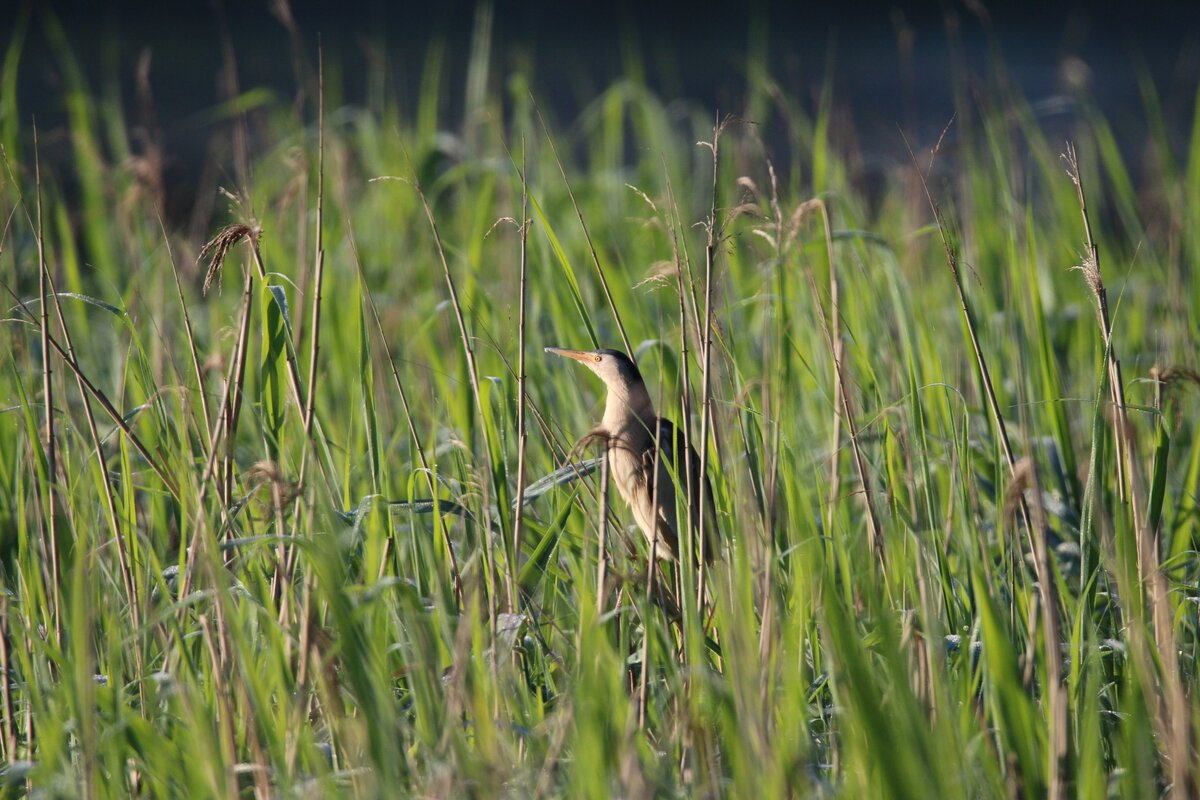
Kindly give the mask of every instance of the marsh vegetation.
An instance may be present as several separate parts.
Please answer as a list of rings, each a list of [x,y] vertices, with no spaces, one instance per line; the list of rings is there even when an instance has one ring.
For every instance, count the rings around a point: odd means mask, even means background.
[[[1200,338],[1200,122],[1170,136],[1153,83],[1144,85],[1142,150],[1122,150],[1084,85],[1071,96],[1071,144],[1046,132],[1040,110],[1011,86],[1001,64],[963,78],[943,137],[911,143],[912,157],[874,164],[859,150],[832,90],[807,103],[750,63],[744,106],[731,116],[658,98],[631,71],[566,119],[539,105],[525,74],[490,74],[486,47],[471,64],[461,120],[448,129],[435,47],[414,106],[400,104],[377,74],[361,107],[340,103],[335,68],[299,60],[299,103],[249,89],[221,108],[226,130],[190,224],[163,220],[162,155],[148,119],[132,119],[62,50],[69,162],[38,164],[47,135],[8,103],[3,128],[0,366],[0,792],[63,796],[488,796],[1189,797],[1197,787],[1198,522],[1197,345]],[[649,588],[646,544],[620,503],[600,500],[598,473],[576,476],[566,456],[599,415],[603,387],[541,354],[544,346],[628,348],[648,380],[656,407],[703,446],[725,549],[703,577],[715,601],[711,624],[695,601],[696,571],[687,561],[662,573],[683,585],[677,622]],[[19,41],[2,68],[5,88],[21,67]]]

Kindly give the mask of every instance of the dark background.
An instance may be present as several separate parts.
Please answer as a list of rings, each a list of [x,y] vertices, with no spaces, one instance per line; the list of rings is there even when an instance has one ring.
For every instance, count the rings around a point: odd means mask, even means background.
[[[1055,98],[1068,74],[1081,77],[1127,147],[1145,133],[1138,75],[1150,75],[1181,138],[1189,131],[1200,71],[1200,11],[1137,3],[1076,3],[1050,6],[1018,3],[941,2],[906,6],[892,2],[701,4],[663,3],[501,2],[493,4],[491,79],[495,86],[519,65],[530,65],[537,100],[559,119],[571,120],[593,94],[625,74],[624,55],[638,53],[650,87],[668,100],[682,99],[712,110],[741,111],[749,49],[762,56],[784,89],[812,103],[830,74],[837,104],[853,119],[861,148],[893,156],[902,148],[899,130],[920,143],[938,135],[953,112],[952,82],[956,69],[989,74],[989,60],[998,54],[1010,78],[1032,102]],[[228,95],[222,78],[223,44],[231,42],[241,90],[266,86],[286,101],[296,97],[295,44],[312,69],[319,34],[329,63],[338,64],[344,103],[364,103],[367,63],[386,64],[388,91],[404,105],[415,104],[428,49],[435,40],[445,44],[445,124],[453,128],[461,104],[477,4],[457,2],[291,2],[292,34],[272,0],[181,2],[15,2],[0,13],[0,36],[25,29],[16,105],[4,96],[2,114],[36,115],[55,160],[55,129],[64,126],[62,43],[48,33],[47,18],[60,22],[68,46],[98,93],[107,81],[117,88],[132,120],[137,118],[136,72],[139,58],[150,53],[150,82],[164,149],[184,184],[204,160],[215,123],[204,113]]]

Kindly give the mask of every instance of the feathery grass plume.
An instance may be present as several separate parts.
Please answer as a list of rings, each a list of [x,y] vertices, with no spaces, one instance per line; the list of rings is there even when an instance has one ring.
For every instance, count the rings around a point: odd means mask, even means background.
[[[1135,626],[1140,626],[1143,604],[1148,600],[1152,637],[1146,637],[1137,629],[1131,633],[1135,654],[1147,675],[1154,675],[1155,720],[1163,746],[1160,754],[1164,770],[1170,777],[1171,797],[1192,797],[1200,781],[1194,773],[1196,735],[1192,711],[1184,686],[1182,666],[1176,640],[1176,613],[1161,563],[1157,533],[1147,516],[1154,517],[1153,502],[1144,507],[1143,480],[1134,443],[1134,429],[1129,419],[1123,373],[1114,342],[1114,328],[1100,266],[1099,248],[1094,236],[1081,172],[1074,144],[1069,143],[1063,156],[1076,193],[1088,253],[1079,267],[1093,295],[1102,342],[1112,405],[1118,491],[1128,510],[1133,530],[1137,583],[1125,591]]]
[[[245,238],[256,244],[261,232],[261,227],[244,223],[234,223],[223,228],[201,248],[197,259],[198,263],[207,259],[208,263],[203,284],[202,293],[206,295],[220,274],[230,250]]]
[[[245,374],[248,355],[254,273],[249,269],[244,269],[242,298],[238,318],[238,331],[233,353],[229,360],[224,389],[216,423],[212,429],[205,463],[200,476],[199,515],[203,514],[203,505],[210,486],[210,478],[215,477],[220,498],[220,510],[225,525],[230,524],[234,507],[233,500],[235,465],[235,442],[245,388]],[[224,228],[201,248],[197,261],[209,260],[203,288],[204,295],[220,274],[230,250],[242,240],[249,241],[256,254],[261,228],[243,223],[235,223]],[[208,525],[200,523],[197,534],[189,544],[179,592],[179,596],[187,596],[198,564],[205,563],[200,559],[207,537],[213,535]],[[225,635],[223,620],[219,618],[221,636]],[[218,463],[218,452],[223,454]]]

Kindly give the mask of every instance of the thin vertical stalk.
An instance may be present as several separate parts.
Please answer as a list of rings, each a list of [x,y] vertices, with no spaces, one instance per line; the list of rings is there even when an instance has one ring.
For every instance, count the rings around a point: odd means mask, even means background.
[[[1191,772],[1193,736],[1190,707],[1182,682],[1167,580],[1160,568],[1158,546],[1142,508],[1142,490],[1128,417],[1121,367],[1113,341],[1113,330],[1097,247],[1093,234],[1075,148],[1069,143],[1065,155],[1069,175],[1076,187],[1089,255],[1080,267],[1096,301],[1097,317],[1105,349],[1110,396],[1113,403],[1114,446],[1118,470],[1118,484],[1132,519],[1138,583],[1136,590],[1138,597],[1128,599],[1140,606],[1143,592],[1148,595],[1152,630],[1162,684],[1155,717],[1164,745],[1163,753],[1164,769],[1170,777],[1171,797],[1192,797],[1195,792],[1194,777]],[[1139,647],[1146,647],[1141,635],[1135,633],[1130,639]],[[1143,653],[1142,662],[1148,663]]]
[[[361,293],[371,313],[380,342],[384,350],[391,376],[400,399],[409,433],[416,451],[432,502],[436,505],[439,495],[430,461],[415,423],[409,398],[396,368],[396,361],[383,328],[382,319],[371,293],[368,291]],[[435,530],[441,539],[446,550],[455,597],[460,609],[463,602],[463,588],[461,574],[448,530],[440,513],[433,513]],[[360,282],[365,286],[365,277],[350,220],[346,218],[347,236]]]
[[[482,434],[485,440],[484,452],[485,468],[488,475],[492,475],[490,447],[486,443],[490,437],[479,384],[477,365],[461,304],[436,221],[431,208],[410,161],[409,165],[413,175],[413,184],[421,201],[425,214],[433,235],[444,278],[454,311],[464,355],[467,363],[469,381]],[[494,568],[494,557],[491,551],[490,513],[486,501],[483,505],[485,547],[488,551],[489,570]],[[495,631],[494,599],[489,591],[488,596],[489,617],[491,629]]]
[[[1076,188],[1088,252],[1085,263],[1078,268],[1083,272],[1096,303],[1097,318],[1106,352],[1106,361],[1109,378],[1109,391],[1113,406],[1114,448],[1117,461],[1117,483],[1120,498],[1129,505],[1133,520],[1135,533],[1138,537],[1137,555],[1140,577],[1144,580],[1150,565],[1143,563],[1143,527],[1138,503],[1132,495],[1135,478],[1134,467],[1128,434],[1127,410],[1121,366],[1113,345],[1113,334],[1106,289],[1103,282],[1097,245],[1093,236],[1083,185],[1073,144],[1068,144],[1065,156],[1069,175]]]
[[[491,435],[488,429],[478,378],[478,371],[470,336],[467,329],[461,304],[437,223],[430,206],[405,147],[404,152],[412,176],[411,183],[418,195],[431,230],[455,317],[465,358],[467,363],[469,381],[481,428],[485,440],[489,439]],[[485,446],[484,450],[485,467],[488,474],[492,475],[490,447]],[[490,531],[490,512],[486,503],[483,507],[484,522],[482,527],[486,531]],[[485,534],[485,542],[490,546],[490,534]]]
[[[596,612],[598,618],[604,612],[605,589],[607,574],[607,522],[608,510],[609,460],[606,456],[601,462],[600,486],[597,552],[597,559]]]
[[[782,384],[782,380],[768,381],[763,392],[763,419],[764,439],[767,443],[765,454],[763,497],[763,506],[760,513],[764,542],[770,543],[777,512],[779,469],[779,454],[781,449],[782,425],[772,423],[772,419],[783,405],[775,395],[777,391],[775,387]],[[777,273],[779,303],[786,303],[785,286],[783,282],[784,268],[784,230],[777,175],[773,164],[768,157],[767,167],[770,180],[772,221],[774,230],[775,269]],[[764,341],[764,364],[769,364],[778,378],[787,350],[784,341],[783,328],[777,326],[775,331],[780,337],[767,336]],[[770,575],[773,559],[767,558],[764,564],[764,587],[770,586]],[[835,433],[840,437],[840,419],[835,416]],[[837,479],[836,462],[832,467],[832,486]],[[838,438],[834,437],[834,453]]]
[[[832,489],[838,485],[837,470],[840,426],[843,414],[849,436],[852,453],[862,489],[870,536],[871,544],[881,568],[885,566],[885,555],[882,528],[874,508],[871,483],[864,456],[859,444],[857,425],[848,392],[843,360],[844,354],[844,342],[841,334],[839,287],[834,251],[831,216],[827,205],[823,199],[817,198],[809,201],[821,212],[830,279],[831,308],[828,321],[818,300],[816,305],[823,322],[827,341],[833,362],[835,383],[842,411],[842,415],[834,413],[833,474]],[[836,496],[831,494],[828,521],[832,526],[832,506]]]
[[[412,182],[421,202],[434,239],[439,260],[443,270],[443,274],[454,312],[460,338],[468,368],[469,381],[477,412],[486,437],[486,420],[483,413],[483,403],[478,381],[478,372],[470,334],[467,329],[461,302],[458,295],[456,285],[446,257],[445,249],[435,217],[420,182],[416,179],[414,170]]]
[[[663,167],[667,192],[668,214],[666,221],[671,231],[672,254],[674,259],[680,330],[680,430],[683,436],[683,448],[684,486],[689,488],[693,486],[691,471],[692,466],[691,404],[689,353],[687,334],[687,309],[685,299],[686,290],[683,280],[683,264],[680,250],[678,212],[672,184],[664,158]],[[688,497],[685,508],[687,530],[691,530],[695,522],[693,514],[696,510],[703,515],[703,507],[693,508],[692,498]]]
[[[200,615],[199,624],[205,635],[202,638],[208,652],[212,672],[213,690],[219,718],[217,734],[220,743],[226,796],[237,797],[237,782],[234,767],[237,761],[236,740],[236,727],[237,717],[234,711],[231,693],[227,682],[230,674],[229,666],[221,653],[222,649],[219,645],[220,631],[215,636],[207,615]],[[215,608],[218,619],[217,623],[219,630],[222,601],[218,597]]]
[[[204,374],[199,359],[189,313],[184,297],[178,269],[172,251],[169,237],[162,219],[161,214],[158,219],[160,229],[171,267],[177,298],[179,302],[193,368],[196,375],[198,392],[200,400],[206,440],[211,438],[212,432],[208,399],[204,387]]]
[[[702,353],[700,455],[699,509],[700,517],[698,527],[699,535],[697,569],[697,605],[702,605],[704,593],[705,569],[704,549],[706,545],[706,514],[702,512],[713,499],[707,496],[709,486],[706,480],[709,452],[709,430],[712,422],[711,369],[712,330],[714,325],[713,312],[713,296],[716,253],[719,237],[717,230],[717,206],[719,158],[719,142],[725,123],[721,121],[718,114],[713,130],[713,141],[705,144],[710,148],[712,156],[712,174],[710,208],[706,226],[704,307],[703,336],[701,342]]]
[[[1011,476],[1015,472],[1016,461],[1009,439],[1006,426],[994,388],[990,371],[977,334],[973,313],[963,288],[957,253],[948,236],[944,217],[929,188],[925,174],[921,170],[910,147],[909,152],[937,227],[946,262],[951,275],[959,305],[960,312],[964,320],[972,346],[973,355],[980,374],[982,388],[1003,454]],[[1022,495],[1018,500],[1022,518],[1028,531],[1030,525],[1030,513],[1025,499]]]
[[[44,242],[42,192],[37,127],[35,122],[33,129],[35,164],[36,201],[37,219],[37,244],[39,272],[40,322],[41,349],[43,363],[42,380],[44,411],[43,419],[47,473],[45,504],[46,526],[43,530],[48,539],[45,545],[49,556],[52,581],[49,590],[56,637],[55,641],[61,643],[62,627],[59,591],[61,585],[61,566],[59,562],[57,518],[57,450],[54,430],[52,373],[49,324],[48,320],[49,308],[50,279],[46,260]]]
[[[1068,700],[1063,687],[1064,664],[1060,647],[1061,637],[1058,610],[1059,603],[1055,572],[1047,540],[1047,526],[1041,492],[1041,487],[1034,462],[1028,456],[1018,463],[1008,494],[1010,498],[1024,496],[1026,488],[1031,499],[1029,505],[1033,526],[1034,564],[1038,582],[1046,672],[1046,684],[1043,688],[1049,732],[1048,773],[1048,800],[1059,800],[1067,796],[1068,783]]]
[[[823,201],[818,200],[823,213],[823,220],[825,224],[830,280],[830,299],[831,309],[829,322],[826,326],[827,337],[830,341],[831,353],[834,364],[834,373],[838,396],[843,407],[843,413],[849,413],[846,405],[847,399],[845,395],[842,379],[842,366],[843,340],[841,335],[839,285],[833,260],[832,244],[829,235],[828,215]],[[835,505],[840,491],[840,457],[842,416],[837,413],[835,404],[831,434],[831,448],[830,481],[826,518],[827,533],[832,531]],[[873,545],[878,546],[876,539],[876,527],[872,518],[870,525]],[[857,461],[857,438],[852,434],[851,441],[854,446]],[[813,296],[819,312],[821,307],[816,295]]]
[[[644,729],[646,708],[648,700],[648,670],[649,642],[651,635],[650,625],[643,621],[643,641],[642,664],[638,693],[639,728]],[[646,610],[652,607],[655,597],[659,540],[658,526],[655,525],[650,547],[646,581]],[[656,446],[655,451],[652,475],[657,476],[659,472],[659,460],[662,450]],[[658,508],[658,496],[659,482],[655,478],[652,493],[652,508]],[[608,463],[610,442],[605,440],[604,464]],[[682,559],[678,562],[682,565]]]
[[[530,222],[528,215],[528,184],[525,142],[522,138],[522,161],[521,168],[522,190],[522,207],[519,229],[520,242],[519,257],[518,381],[517,394],[518,464],[511,551],[509,555],[509,611],[515,611],[517,607],[517,589],[526,484],[526,455],[528,435],[526,423],[526,348],[527,330],[526,323],[527,301],[527,249],[528,229]]]
[[[323,243],[324,195],[324,160],[325,154],[323,49],[318,48],[318,178],[314,268],[314,293],[312,307],[307,391],[302,407],[306,445],[302,452],[299,473],[301,484],[304,480],[309,448],[306,443],[312,437],[318,359],[320,346],[321,305],[325,256]],[[293,382],[298,388],[299,376],[295,375]]]
[[[201,476],[201,483],[196,506],[198,515],[204,516],[203,507],[212,476],[217,467],[218,453],[223,446],[224,450],[216,480],[220,494],[221,516],[228,517],[232,496],[234,443],[247,355],[254,275],[247,267],[243,267],[243,287],[238,334],[228,369],[219,416],[211,437],[208,455]],[[227,251],[243,237],[254,237],[258,234],[246,225],[228,227],[202,251],[202,255],[212,246],[218,251],[206,277],[206,290],[220,269]],[[180,581],[178,596],[182,598],[187,596],[207,526],[200,526],[203,530],[194,534],[189,546],[184,572]]]
[[[310,376],[310,384],[306,394],[299,370],[294,341],[287,341],[284,351],[293,402],[303,419],[305,434],[305,446],[302,453],[300,480],[303,481],[308,450],[316,445],[314,430],[315,416],[313,408],[315,372]],[[318,235],[319,258],[315,283],[312,342],[310,353],[310,368],[315,368],[317,344],[319,340],[320,305],[324,255]],[[260,247],[258,234],[250,238],[251,255],[258,275],[264,286],[267,286],[268,277]],[[331,497],[337,497],[335,482],[319,458],[317,462],[321,469],[321,473]],[[318,219],[321,215],[321,201],[318,205]]]
[[[201,473],[201,485],[198,504],[202,504],[207,494],[210,479],[218,467],[218,453],[227,429],[226,418],[229,412],[235,375],[241,358],[243,331],[248,330],[248,297],[249,289],[244,288],[238,324],[238,335],[227,366],[219,412],[210,436],[205,464]],[[222,480],[219,472],[215,477],[219,487]],[[244,281],[253,280],[247,272]]]
[[[66,349],[51,335],[46,338],[50,347],[63,359],[67,366],[83,385],[89,395],[99,403],[109,418],[122,433],[127,440],[161,480],[173,498],[180,499],[180,490],[163,466],[131,428],[129,423],[115,407],[104,392],[91,381],[78,365],[69,360]],[[5,291],[28,318],[41,330],[42,326],[39,317],[25,300],[21,299],[8,284],[0,282]]]
[[[692,297],[683,280],[687,249],[681,249],[680,221],[671,179],[664,158],[663,168],[667,194],[668,212],[665,220],[671,232],[672,256],[674,260],[680,331],[680,424],[676,430],[682,433],[682,448],[676,448],[674,440],[669,444],[674,451],[676,469],[681,473],[676,477],[684,488],[684,536],[680,537],[680,554],[687,553],[687,558],[698,551],[697,592],[697,605],[701,612],[702,628],[707,631],[715,616],[716,608],[714,603],[705,611],[706,598],[711,596],[704,583],[706,570],[704,549],[706,541],[703,525],[713,499],[705,494],[710,485],[705,468],[699,468],[699,476],[692,474],[697,468],[692,459],[694,438],[691,432],[692,395],[690,381],[687,305],[686,298]],[[697,529],[702,537],[699,546],[687,540]],[[661,448],[664,439],[656,431],[656,440]],[[681,456],[683,461],[682,470],[677,462]],[[696,495],[691,494],[694,486],[697,490]],[[710,522],[716,524],[715,514]],[[682,580],[682,567],[679,573]]]
[[[2,713],[2,750],[0,756],[7,764],[17,760],[17,734],[14,725],[15,721],[13,699],[11,690],[12,682],[7,678],[10,674],[10,664],[9,649],[10,635],[8,623],[8,593],[0,593],[0,677],[0,709]]]
[[[298,474],[300,485],[304,484],[312,441],[320,343],[321,305],[325,256],[323,242],[324,210],[324,175],[325,140],[323,47],[318,45],[318,165],[317,208],[315,225],[314,268],[307,392],[301,404],[297,395],[305,437]],[[304,616],[301,620],[302,642],[298,656],[303,665],[301,672],[307,672],[309,631],[308,600],[312,590],[311,575],[306,576],[304,591]],[[294,547],[289,547],[283,555],[282,582],[290,581],[297,555]],[[293,510],[293,524],[298,535],[304,496],[298,493]],[[299,377],[291,355],[293,348],[287,347],[289,374],[298,396]],[[332,496],[336,496],[335,487],[318,455],[314,453]],[[288,606],[285,599],[280,610],[281,619]]]
[[[140,629],[140,608],[137,601],[135,587],[127,544],[121,530],[115,498],[109,474],[108,461],[98,429],[91,403],[77,369],[74,374],[80,392],[90,437],[96,453],[103,491],[108,525],[117,547],[118,561],[130,610],[132,627],[135,631]],[[78,366],[71,335],[52,278],[49,278],[50,290],[56,313],[56,318],[61,329],[69,363]],[[140,668],[140,649],[135,648],[135,660]]]
[[[244,390],[245,369],[248,358],[250,321],[252,313],[252,299],[254,275],[247,269],[244,274],[241,322],[236,349],[236,356],[227,393],[223,420],[225,429],[223,442],[224,448],[222,478],[222,501],[226,510],[231,506],[234,470],[234,456],[236,433]]]

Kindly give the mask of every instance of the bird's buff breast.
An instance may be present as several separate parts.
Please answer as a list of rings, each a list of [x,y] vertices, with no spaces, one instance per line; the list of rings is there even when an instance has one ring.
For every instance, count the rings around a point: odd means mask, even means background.
[[[614,437],[610,442],[608,450],[610,477],[622,498],[632,511],[636,522],[649,543],[654,547],[658,558],[668,560],[674,560],[674,532],[662,517],[661,509],[673,507],[673,492],[668,484],[664,488],[666,496],[650,497],[651,484],[641,458],[618,438]],[[651,505],[656,498],[659,515],[650,514]],[[658,530],[658,543],[654,545],[654,534],[656,521]]]

